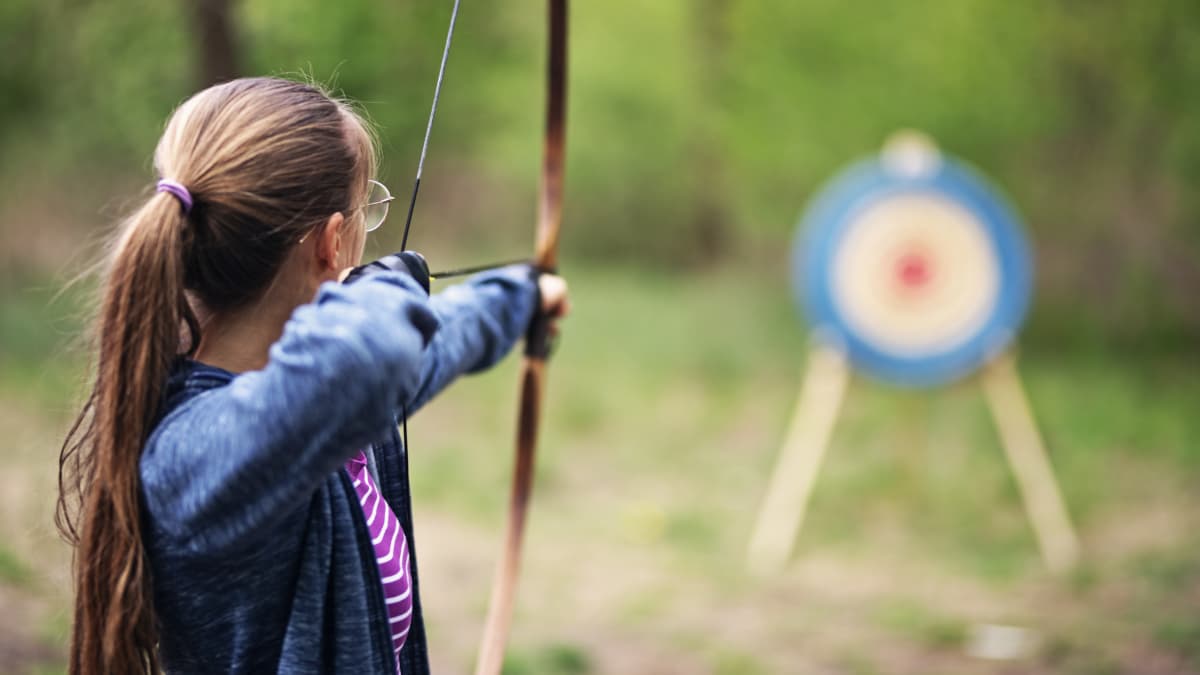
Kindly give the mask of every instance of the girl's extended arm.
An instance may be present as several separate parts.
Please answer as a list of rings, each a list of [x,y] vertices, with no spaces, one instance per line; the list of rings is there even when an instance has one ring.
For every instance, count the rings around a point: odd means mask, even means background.
[[[476,372],[488,368],[506,355],[523,335],[530,322],[538,302],[536,278],[528,265],[516,265],[474,276],[466,282],[449,287],[431,298],[430,305],[441,326],[422,356],[420,383],[412,397],[403,401],[405,413],[409,415],[427,402],[461,374]]]

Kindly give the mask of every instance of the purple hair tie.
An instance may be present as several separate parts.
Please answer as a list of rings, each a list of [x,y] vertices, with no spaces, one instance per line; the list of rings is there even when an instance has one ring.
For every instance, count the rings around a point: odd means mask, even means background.
[[[189,214],[193,205],[193,200],[188,190],[181,184],[175,181],[168,179],[160,179],[156,185],[156,192],[165,192],[169,193],[178,199],[184,211],[185,215]]]

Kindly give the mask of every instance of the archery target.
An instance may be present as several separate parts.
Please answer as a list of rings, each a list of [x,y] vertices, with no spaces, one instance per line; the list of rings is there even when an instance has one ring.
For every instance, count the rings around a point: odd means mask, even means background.
[[[883,160],[861,164],[835,179],[817,198],[804,219],[795,254],[795,290],[819,337],[845,352],[857,367],[872,375],[904,385],[925,386],[956,379],[976,369],[1013,338],[1023,318],[1031,290],[1031,265],[1022,232],[1014,216],[982,180],[962,166],[940,157],[921,171],[903,171]]]
[[[860,216],[858,226],[847,232],[830,266],[834,304],[852,329],[867,339],[891,352],[916,356],[937,352],[960,342],[981,327],[992,310],[1000,282],[997,262],[983,229],[966,209],[934,194],[901,194],[868,206]]]

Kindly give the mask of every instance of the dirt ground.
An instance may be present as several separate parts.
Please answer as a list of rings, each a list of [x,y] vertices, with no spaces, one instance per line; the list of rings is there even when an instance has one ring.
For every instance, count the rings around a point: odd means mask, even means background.
[[[743,573],[744,538],[757,505],[743,500],[741,486],[762,481],[752,466],[727,475],[731,490],[707,495],[681,486],[679,469],[707,473],[710,467],[657,467],[635,478],[605,460],[599,447],[571,447],[570,464],[549,456],[532,512],[507,673],[632,673],[658,675],[788,673],[929,675],[959,673],[1010,675],[1072,673],[1168,675],[1199,672],[1194,648],[1187,647],[1200,618],[1200,557],[1192,547],[1200,538],[1200,493],[1172,490],[1135,504],[1117,504],[1091,515],[1082,534],[1086,560],[1077,572],[1058,579],[1044,572],[1029,537],[1016,574],[982,578],[916,535],[930,525],[912,505],[869,512],[853,531],[821,535],[820,519],[783,574],[756,580]],[[0,671],[13,674],[60,672],[68,626],[69,554],[52,527],[57,442],[66,411],[42,412],[11,397],[0,404],[0,514],[0,535],[5,559],[0,562]],[[482,622],[499,538],[503,478],[475,511],[437,497],[435,460],[418,459],[414,468],[417,495],[417,546],[435,673],[469,673]],[[442,447],[436,426],[455,418],[458,403],[431,410],[414,430],[414,447],[463,459]],[[972,655],[994,626],[1018,628],[1023,642],[1008,659],[991,660]],[[673,513],[701,498],[721,522],[681,519]],[[1020,511],[1007,514],[1020,527]],[[506,476],[506,459],[496,469]]]

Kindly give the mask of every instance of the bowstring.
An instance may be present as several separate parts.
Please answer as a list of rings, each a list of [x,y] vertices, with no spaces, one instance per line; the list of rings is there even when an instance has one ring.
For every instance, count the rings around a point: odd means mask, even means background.
[[[420,185],[430,137],[438,105],[459,8],[460,0],[455,0],[452,10],[443,52],[438,72],[430,113],[425,132],[402,237],[401,252],[406,250],[412,220]],[[406,462],[409,454],[409,449],[407,425],[407,405],[402,405],[401,410],[402,414],[401,419],[402,440]]]
[[[455,0],[453,7],[437,78],[430,112],[424,136],[414,183],[402,238],[401,251],[406,250],[412,219],[418,194],[432,128],[438,105],[454,31],[459,8],[460,0]]]

